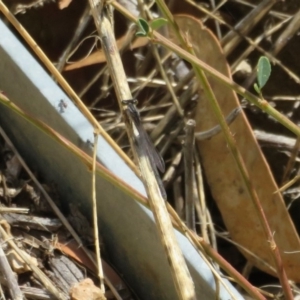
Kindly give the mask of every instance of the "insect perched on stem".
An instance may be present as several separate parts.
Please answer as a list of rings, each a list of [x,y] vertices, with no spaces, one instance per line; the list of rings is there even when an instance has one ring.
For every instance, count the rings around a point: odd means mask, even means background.
[[[140,115],[136,107],[137,99],[130,99],[128,100],[123,100],[122,103],[126,106],[124,110],[128,119],[133,126],[133,137],[131,137],[136,147],[136,151],[139,159],[146,156],[149,160],[156,178],[158,184],[163,198],[166,199],[166,193],[163,184],[159,175],[157,169],[161,172],[165,172],[165,165],[163,159],[154,146],[149,136],[143,127],[140,117]]]

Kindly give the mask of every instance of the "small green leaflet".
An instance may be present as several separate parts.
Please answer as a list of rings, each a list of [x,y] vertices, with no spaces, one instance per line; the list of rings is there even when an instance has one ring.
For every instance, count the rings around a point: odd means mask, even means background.
[[[152,30],[156,30],[165,25],[168,23],[168,20],[163,18],[158,18],[153,20],[152,20],[150,24],[150,25],[152,29]]]
[[[264,87],[268,80],[270,76],[271,72],[271,65],[269,59],[265,56],[261,56],[258,62],[257,71],[257,78],[258,86],[260,90]]]
[[[136,32],[136,36],[144,37],[148,35],[150,29],[149,25],[146,20],[145,20],[141,18],[138,19],[138,24],[140,31]]]
[[[151,21],[150,26],[148,23],[145,19],[141,18],[139,18],[137,23],[138,23],[139,30],[140,31],[136,32],[136,36],[145,37],[149,35],[150,31],[159,29],[161,27],[168,23],[168,22],[166,19],[162,18],[158,18]]]

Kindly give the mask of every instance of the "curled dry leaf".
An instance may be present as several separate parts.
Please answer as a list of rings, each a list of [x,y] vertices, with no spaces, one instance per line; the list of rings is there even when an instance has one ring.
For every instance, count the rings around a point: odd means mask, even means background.
[[[253,204],[248,194],[233,157],[228,148],[224,137],[221,133],[208,140],[196,142],[201,155],[204,170],[214,198],[221,212],[224,221],[232,239],[274,267],[273,259],[270,250],[270,246],[261,226]],[[283,260],[283,265],[290,279],[300,282],[300,252],[289,253],[300,249],[299,239],[280,193],[274,193],[278,188],[268,165],[254,136],[253,131],[245,115],[241,113],[229,128],[236,139],[237,146],[242,156],[254,188],[259,198],[269,223]],[[188,40],[192,45],[197,57],[225,75],[231,77],[229,68],[219,43],[213,34],[202,25],[200,21],[192,17],[182,15],[176,17],[176,21]],[[228,115],[239,104],[236,93],[212,77],[207,75],[210,84],[217,98],[224,115]],[[196,131],[204,131],[216,125],[217,121],[206,95],[200,87],[200,99],[196,111]],[[275,275],[272,271],[258,260],[241,249],[242,253],[258,268]]]

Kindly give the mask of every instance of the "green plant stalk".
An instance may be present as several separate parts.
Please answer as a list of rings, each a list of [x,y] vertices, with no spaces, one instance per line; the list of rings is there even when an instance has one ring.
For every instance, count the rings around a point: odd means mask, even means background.
[[[256,96],[234,82],[229,78],[222,74],[191,54],[179,47],[162,36],[155,32],[154,35],[156,39],[155,42],[159,43],[164,46],[173,51],[187,61],[194,65],[198,67],[212,76],[223,83],[224,85],[229,87],[265,112],[267,113],[284,126],[294,133],[295,135],[300,136],[300,128],[270,105],[267,101]]]
[[[270,243],[270,250],[273,256],[274,262],[276,266],[278,276],[282,285],[284,293],[286,299],[293,300],[293,295],[289,285],[287,276],[283,266],[279,250],[276,244],[269,224],[258,197],[254,189],[248,172],[245,165],[242,157],[238,149],[234,138],[230,131],[217,100],[214,94],[203,70],[199,66],[192,64],[196,76],[204,89],[205,93],[209,100],[212,109],[217,117],[227,143],[233,156],[248,192],[255,207],[263,229],[267,239]],[[194,51],[187,41],[182,36],[178,27],[175,23],[173,19],[168,20],[170,13],[168,8],[165,4],[163,0],[156,0],[157,5],[161,10],[172,26],[174,32],[178,38],[181,44],[190,54],[195,55]]]
[[[293,300],[293,295],[291,291],[286,273],[283,267],[282,261],[279,250],[275,242],[272,232],[265,214],[262,207],[259,199],[253,187],[247,170],[242,157],[236,146],[235,140],[231,133],[227,124],[223,122],[224,118],[215,98],[210,94],[210,90],[206,90],[209,86],[203,85],[205,90],[207,95],[211,97],[210,101],[212,108],[216,115],[219,121],[223,131],[225,138],[238,167],[240,173],[246,186],[247,190],[256,209],[257,214],[260,220],[261,225],[263,229],[267,239],[270,243],[270,250],[273,256],[274,261],[276,266],[278,276],[282,285],[286,299]],[[206,81],[204,80],[202,84]]]
[[[274,239],[271,230],[264,212],[260,202],[256,193],[253,187],[247,170],[242,157],[236,145],[235,139],[232,135],[213,92],[206,77],[204,72],[197,66],[193,65],[194,70],[196,75],[198,79],[201,83],[206,94],[210,102],[211,107],[215,114],[221,127],[228,146],[234,158],[249,195],[255,207],[262,227],[267,239],[270,243],[270,249],[273,256],[277,271],[278,276],[283,287],[286,299],[292,300],[293,296],[289,285],[287,276],[282,266],[282,260]]]
[[[165,2],[166,1],[160,0],[156,0],[156,3],[164,16],[165,16],[168,21],[168,24],[170,24],[177,39],[180,43],[182,45],[186,45],[186,42],[180,32],[180,29],[168,7]]]
[[[265,112],[271,116],[277,121],[294,133],[296,135],[300,137],[300,128],[270,105],[267,101],[256,96],[234,82],[232,80],[210,66],[187,51],[178,46],[171,42],[166,38],[159,34],[158,32],[154,31],[152,35],[154,37],[150,40],[153,42],[158,43],[170,50],[193,65],[200,67],[204,71],[223,83],[224,85],[229,87],[237,93],[245,98],[251,103],[255,105]],[[114,1],[110,4],[127,18],[136,23],[138,19],[132,15],[132,14],[116,1]]]

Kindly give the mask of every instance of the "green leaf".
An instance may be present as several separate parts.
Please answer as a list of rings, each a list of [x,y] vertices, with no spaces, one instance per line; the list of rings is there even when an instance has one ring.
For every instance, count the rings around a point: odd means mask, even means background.
[[[258,85],[260,90],[264,87],[268,80],[270,76],[271,72],[271,66],[270,62],[268,58],[264,56],[261,56],[258,62],[257,71],[257,77]]]
[[[256,82],[253,87],[254,87],[255,91],[259,94],[261,94],[261,91]]]
[[[138,24],[140,31],[136,34],[140,33],[143,33],[145,37],[146,36],[147,36],[149,32],[150,28],[148,22],[145,20],[141,18],[139,18],[138,20]]]
[[[144,32],[140,31],[138,32],[136,32],[135,35],[139,37],[145,37],[148,35]]]
[[[152,30],[156,30],[165,25],[168,23],[168,20],[163,18],[159,18],[152,20],[150,25],[152,29]]]

